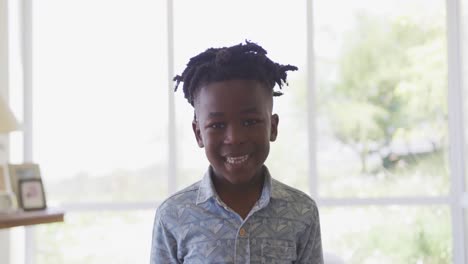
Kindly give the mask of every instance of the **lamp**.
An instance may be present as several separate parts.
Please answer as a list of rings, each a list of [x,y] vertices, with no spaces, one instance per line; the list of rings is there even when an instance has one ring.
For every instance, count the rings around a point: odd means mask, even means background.
[[[0,134],[8,133],[19,129],[19,126],[13,114],[4,100],[0,96]]]

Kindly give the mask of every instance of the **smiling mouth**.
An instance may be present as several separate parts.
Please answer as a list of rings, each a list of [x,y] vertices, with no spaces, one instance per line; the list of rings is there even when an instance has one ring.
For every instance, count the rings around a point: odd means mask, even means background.
[[[226,161],[229,165],[230,164],[236,165],[241,164],[248,160],[249,156],[248,153],[247,155],[235,157],[226,157]]]

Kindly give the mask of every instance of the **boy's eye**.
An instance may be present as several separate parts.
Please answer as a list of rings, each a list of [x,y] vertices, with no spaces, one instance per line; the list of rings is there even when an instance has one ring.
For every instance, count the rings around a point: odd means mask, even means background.
[[[255,120],[251,119],[253,120],[247,120],[243,122],[243,125],[246,126],[251,126],[256,124],[259,123],[259,120]]]
[[[217,129],[221,129],[225,128],[225,124],[223,123],[213,123],[208,126],[210,128]]]

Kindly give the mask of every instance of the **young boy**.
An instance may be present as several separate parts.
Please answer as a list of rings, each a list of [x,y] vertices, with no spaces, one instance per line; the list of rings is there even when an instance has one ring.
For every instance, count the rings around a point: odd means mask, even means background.
[[[176,87],[182,82],[184,95],[195,111],[192,127],[199,147],[203,148],[210,165],[202,180],[174,194],[161,204],[156,213],[151,252],[151,264],[182,263],[243,263],[304,263],[323,264],[318,208],[314,201],[307,195],[272,178],[264,163],[269,153],[269,144],[277,138],[279,117],[272,113],[273,97],[282,93],[273,89],[276,83],[280,89],[286,81],[287,71],[298,69],[294,66],[277,64],[266,57],[266,51],[258,45],[248,41],[244,44],[221,48],[211,48],[191,59],[182,74],[175,77]]]

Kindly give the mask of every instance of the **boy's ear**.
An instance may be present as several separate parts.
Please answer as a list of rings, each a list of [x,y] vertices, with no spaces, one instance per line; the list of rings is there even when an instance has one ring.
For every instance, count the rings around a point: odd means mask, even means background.
[[[199,147],[202,148],[204,147],[203,141],[201,135],[201,133],[198,122],[195,120],[193,120],[192,123],[192,128],[197,141]]]
[[[273,142],[276,140],[278,132],[278,130],[279,116],[277,114],[273,114],[271,118],[271,126],[270,137],[270,141]]]

